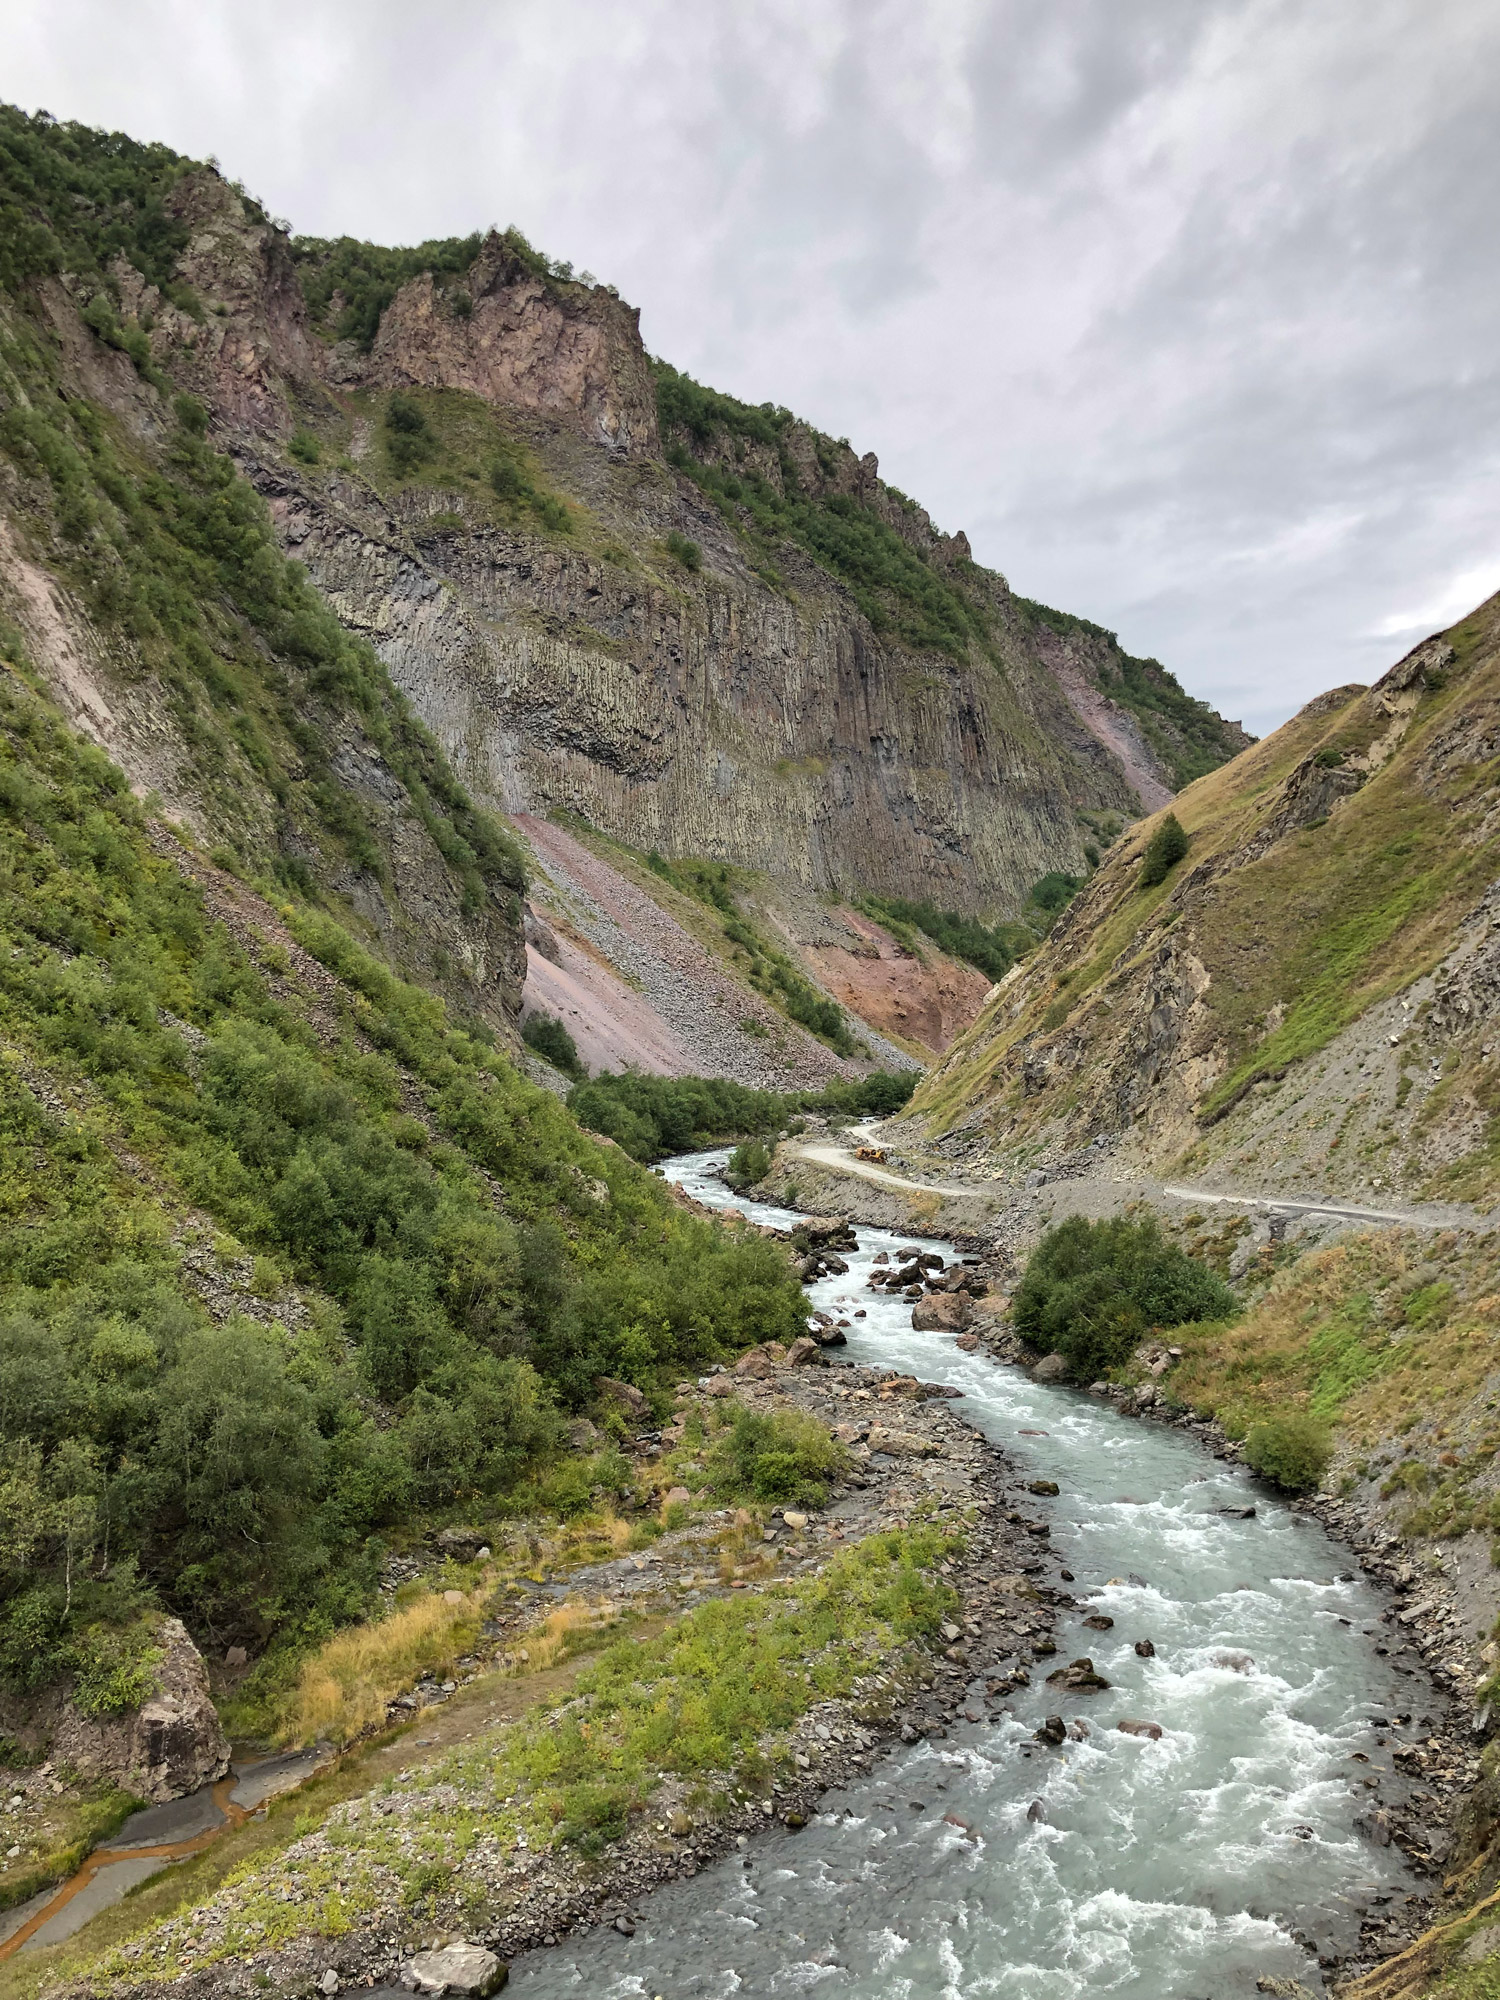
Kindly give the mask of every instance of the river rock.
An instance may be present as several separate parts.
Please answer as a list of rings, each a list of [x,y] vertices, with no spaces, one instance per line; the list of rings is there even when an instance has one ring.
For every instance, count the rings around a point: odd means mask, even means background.
[[[1033,1495],[1042,1496],[1057,1496],[1060,1491],[1058,1483],[1054,1481],[1043,1479],[1037,1479],[1027,1483],[1027,1491]]]
[[[1120,1719],[1116,1726],[1119,1732],[1159,1742],[1163,1734],[1162,1726],[1152,1721],[1130,1718]]]
[[[943,1447],[935,1440],[925,1436],[872,1424],[867,1439],[869,1450],[873,1453],[883,1453],[895,1457],[934,1457],[940,1455]]]
[[[1135,1641],[1134,1650],[1139,1657],[1146,1658],[1155,1657],[1156,1650],[1152,1641],[1148,1638]]]
[[[797,1223],[794,1234],[802,1238],[810,1248],[835,1247],[842,1249],[857,1249],[857,1242],[852,1225],[841,1217],[803,1217]]]
[[[805,1335],[799,1337],[792,1342],[787,1352],[787,1365],[793,1367],[804,1365],[819,1351],[819,1342]]]
[[[410,1982],[420,1994],[439,1995],[448,1992],[477,1996],[481,2000],[499,1990],[506,1982],[508,1970],[494,1953],[477,1944],[461,1943],[417,1953],[404,1969]]]
[[[1214,1654],[1212,1663],[1218,1667],[1246,1674],[1255,1664],[1254,1657],[1243,1651],[1224,1650]]]
[[[231,1750],[210,1696],[205,1664],[180,1620],[164,1617],[157,1627],[155,1642],[161,1649],[154,1692],[136,1709],[118,1716],[87,1716],[65,1700],[49,1747],[54,1764],[70,1766],[85,1781],[106,1780],[154,1804],[179,1798],[226,1774]]]
[[[1028,1822],[1035,1823],[1046,1823],[1046,1813],[1043,1801],[1039,1799],[1033,1799],[1029,1804],[1026,1815]]]
[[[926,1294],[915,1304],[912,1314],[912,1328],[917,1331],[962,1331],[966,1326],[971,1309],[967,1295],[959,1292],[938,1292]]]
[[[1062,1717],[1056,1715],[1045,1718],[1043,1725],[1034,1732],[1034,1739],[1052,1747],[1060,1746],[1066,1739],[1067,1734],[1066,1725]]]
[[[1105,1678],[1097,1673],[1090,1657],[1081,1657],[1047,1675],[1047,1684],[1057,1686],[1066,1691],[1080,1692],[1107,1689],[1110,1684]]]
[[[1067,1373],[1067,1361],[1061,1354],[1053,1353],[1042,1358],[1031,1371],[1034,1380],[1044,1383],[1056,1382],[1064,1379]]]
[[[1112,1629],[1115,1621],[1110,1615],[1101,1613],[1095,1613],[1084,1618],[1082,1622],[1087,1628],[1102,1632]]]

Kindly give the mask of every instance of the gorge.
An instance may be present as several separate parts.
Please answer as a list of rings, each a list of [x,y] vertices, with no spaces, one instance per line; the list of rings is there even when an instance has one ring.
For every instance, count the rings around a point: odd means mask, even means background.
[[[1500,1527],[1500,1107],[1492,1041],[1500,994],[1500,599],[1408,650],[1372,688],[1334,688],[1258,744],[1092,622],[1021,597],[843,439],[704,387],[645,351],[635,309],[505,230],[403,249],[294,237],[212,164],[0,106],[0,1831],[0,2000],[413,1990],[641,1993],[987,1991],[1477,2000],[1500,1958],[1495,1529]],[[1056,1326],[1020,1317],[1037,1250],[1127,1240],[1200,1288],[1192,1312],[1093,1266]],[[146,1808],[222,1818],[127,1861]],[[256,1791],[245,1753],[295,1774],[285,1796]],[[75,1933],[61,1884],[102,1883]]]

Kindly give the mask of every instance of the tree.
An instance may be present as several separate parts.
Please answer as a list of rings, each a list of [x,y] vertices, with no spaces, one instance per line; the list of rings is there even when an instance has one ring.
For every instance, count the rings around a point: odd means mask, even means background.
[[[1154,887],[1164,881],[1168,873],[1187,852],[1189,845],[1188,836],[1173,813],[1169,813],[1152,834],[1144,853],[1138,884],[1142,888]]]

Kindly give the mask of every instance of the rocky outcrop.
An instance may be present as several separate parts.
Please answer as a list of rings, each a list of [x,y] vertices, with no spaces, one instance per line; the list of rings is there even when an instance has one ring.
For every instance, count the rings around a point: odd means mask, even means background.
[[[580,426],[590,439],[617,451],[650,451],[658,443],[655,386],[639,333],[639,313],[601,287],[558,282],[538,276],[493,232],[463,282],[464,309],[456,311],[451,293],[440,290],[429,273],[404,285],[384,314],[367,366],[345,354],[334,372],[385,387],[439,387],[464,389],[493,405],[535,412]]]
[[[119,1716],[89,1716],[65,1701],[51,1740],[53,1761],[71,1767],[84,1779],[107,1781],[152,1803],[178,1798],[223,1775],[229,1769],[230,1747],[212,1702],[204,1663],[181,1621],[171,1617],[162,1619],[156,1639],[161,1651],[155,1692],[136,1709]]]

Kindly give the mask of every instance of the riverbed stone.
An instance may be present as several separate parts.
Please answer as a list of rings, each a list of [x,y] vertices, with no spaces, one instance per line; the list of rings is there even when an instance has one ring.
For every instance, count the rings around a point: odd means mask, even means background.
[[[505,1985],[508,1970],[494,1953],[477,1944],[462,1943],[417,1953],[407,1967],[417,1991],[428,1995],[439,1995],[448,1992],[477,1996],[477,2000],[483,2000]]]
[[[1032,1370],[1032,1376],[1035,1381],[1043,1383],[1058,1382],[1067,1375],[1067,1361],[1061,1354],[1053,1353],[1042,1358]]]

